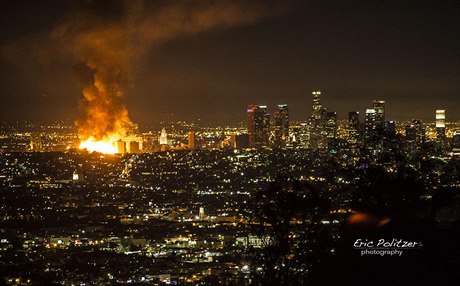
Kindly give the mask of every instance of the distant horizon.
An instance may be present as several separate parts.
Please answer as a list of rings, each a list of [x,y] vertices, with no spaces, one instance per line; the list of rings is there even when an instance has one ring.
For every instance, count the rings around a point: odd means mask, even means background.
[[[154,115],[159,119],[143,120],[141,118],[151,117],[147,114],[140,114],[133,108],[127,108],[131,111],[129,115],[134,123],[146,125],[155,124],[165,121],[173,122],[174,121],[184,121],[193,122],[201,120],[223,125],[238,124],[242,121],[246,120],[246,107],[251,104],[262,105],[266,105],[270,114],[275,110],[278,104],[287,104],[289,111],[290,117],[294,121],[304,121],[308,119],[311,114],[311,99],[309,96],[310,102],[304,102],[304,106],[300,106],[296,104],[291,104],[284,102],[269,104],[265,102],[256,102],[241,106],[238,112],[231,112],[232,110],[227,113],[223,110],[216,114],[195,114],[195,117],[184,113],[174,112],[165,112]],[[417,119],[427,122],[435,121],[435,111],[439,109],[446,109],[446,120],[453,122],[460,121],[460,112],[455,112],[455,108],[444,107],[440,106],[433,108],[431,114],[424,113],[422,116],[409,115],[404,117],[391,108],[393,107],[404,108],[404,106],[388,101],[383,98],[370,99],[367,103],[365,102],[357,108],[347,111],[339,111],[328,107],[328,103],[334,104],[327,97],[324,93],[321,98],[322,105],[329,111],[337,113],[338,120],[344,120],[348,118],[348,112],[358,111],[360,115],[360,120],[364,118],[365,110],[372,108],[372,100],[384,100],[386,105],[385,110],[386,116],[386,120],[394,120],[399,122]],[[43,118],[27,118],[28,115],[23,114],[14,118],[5,118],[0,112],[0,122],[13,122],[17,121],[30,122],[44,122],[51,123],[61,121],[73,122],[79,119],[79,111],[75,107],[74,113],[75,117],[47,119]],[[408,110],[405,115],[417,112]],[[0,97],[0,107],[2,102]],[[238,119],[229,119],[229,117]],[[411,103],[406,106],[410,107]]]
[[[144,128],[154,126],[159,126],[182,123],[193,124],[203,127],[237,127],[241,125],[246,125],[247,122],[246,113],[244,113],[244,118],[238,121],[222,123],[211,120],[205,120],[200,118],[190,119],[176,118],[178,119],[167,119],[158,121],[142,122],[135,122],[139,128]],[[61,123],[66,127],[76,127],[75,120],[69,119],[61,119],[49,121],[41,120],[32,121],[30,120],[0,120],[0,124],[5,126],[24,125],[28,124],[48,126]],[[435,119],[433,114],[433,118],[412,118],[397,120],[386,116],[385,121],[395,121],[399,124],[409,122],[413,120],[421,120],[422,123],[431,124],[435,124]],[[304,118],[289,118],[290,124],[300,122],[307,122],[309,118],[309,115]],[[448,111],[446,108],[446,124],[455,123],[460,123],[460,119],[454,120],[450,120]],[[344,116],[340,116],[340,113],[337,113],[338,117],[337,120],[342,121],[348,121],[348,113]],[[359,111],[359,115],[360,123],[364,123],[365,110],[363,111]],[[273,120],[272,111],[268,105],[271,121]],[[327,110],[330,111],[334,110]]]

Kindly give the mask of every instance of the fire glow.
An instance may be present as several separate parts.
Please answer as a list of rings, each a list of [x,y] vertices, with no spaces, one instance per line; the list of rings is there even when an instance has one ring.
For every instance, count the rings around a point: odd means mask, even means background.
[[[80,149],[86,149],[91,152],[97,152],[109,154],[118,153],[117,142],[128,135],[133,129],[135,125],[130,119],[123,99],[125,89],[128,81],[128,63],[124,60],[117,58],[113,58],[97,49],[101,48],[91,40],[87,45],[88,49],[94,51],[89,60],[79,65],[75,68],[75,72],[81,83],[83,88],[80,106],[83,112],[83,116],[76,122],[80,139]],[[115,39],[111,38],[104,40],[110,42],[119,40],[119,35],[114,35]],[[104,44],[108,47],[108,42]]]
[[[98,152],[108,154],[113,154],[117,153],[117,149],[116,144],[117,140],[111,140],[110,138],[106,140],[97,140],[93,137],[90,137],[90,138],[80,143],[79,149],[85,149],[90,152]]]
[[[246,1],[235,3],[233,1],[199,2],[194,5],[176,5],[166,1],[164,6],[155,4],[149,5],[143,1],[126,1],[129,5],[124,8],[117,17],[108,17],[99,15],[97,11],[105,9],[96,9],[82,13],[70,18],[57,27],[53,32],[52,37],[59,40],[59,45],[65,47],[75,57],[76,62],[73,68],[74,74],[82,88],[82,96],[80,103],[81,116],[75,123],[78,128],[81,149],[111,154],[125,152],[124,148],[117,149],[119,141],[133,135],[137,125],[130,120],[124,100],[125,93],[131,85],[131,79],[132,63],[150,47],[159,45],[183,36],[195,34],[218,28],[246,25],[265,17],[267,11],[265,5],[244,4]]]

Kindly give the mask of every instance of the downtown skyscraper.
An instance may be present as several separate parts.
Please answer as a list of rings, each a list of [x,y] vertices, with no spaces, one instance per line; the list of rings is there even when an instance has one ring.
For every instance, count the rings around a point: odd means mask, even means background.
[[[289,136],[289,112],[288,108],[286,104],[282,104],[278,105],[276,110],[274,113],[274,130],[275,146],[280,147],[285,147],[287,142],[288,142]]]
[[[373,103],[373,108],[375,111],[375,121],[377,128],[381,132],[383,131],[385,124],[385,101],[383,100],[374,100]]]
[[[326,115],[324,125],[324,133],[326,137],[327,147],[329,151],[334,150],[336,149],[337,145],[337,130],[338,126],[337,121],[337,113],[335,112],[327,112]]]
[[[413,119],[410,124],[405,127],[405,139],[408,144],[414,149],[420,147],[425,140],[425,131],[423,127],[422,121],[417,119]]]
[[[365,115],[365,120],[364,141],[367,146],[368,145],[374,142],[377,138],[378,131],[377,114],[375,109],[367,109]]]
[[[446,116],[445,114],[445,110],[436,110],[436,118],[435,116],[436,122],[435,121],[436,131],[436,137],[438,142],[442,144],[445,144],[446,140],[445,121]]]
[[[325,123],[327,112],[326,108],[323,107],[320,100],[321,91],[312,91],[312,111],[311,116],[309,121],[310,135],[310,146],[313,150],[322,149],[326,148],[327,140],[327,135],[325,129]]]
[[[348,113],[348,128],[347,133],[348,143],[351,145],[357,145],[360,141],[360,129],[359,112],[357,111],[352,111]]]
[[[373,100],[372,105],[373,103],[373,108],[367,109],[365,115],[365,123],[364,138],[364,142],[367,148],[374,149],[379,147],[382,143],[385,131],[385,101],[381,100]]]
[[[249,105],[247,109],[247,122],[249,138],[249,147],[253,148],[257,148],[269,145],[270,127],[270,115],[267,110],[267,106],[263,105]]]

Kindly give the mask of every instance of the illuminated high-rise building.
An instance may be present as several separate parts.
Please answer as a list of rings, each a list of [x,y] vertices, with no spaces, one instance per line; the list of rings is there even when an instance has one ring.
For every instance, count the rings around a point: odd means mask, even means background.
[[[324,149],[326,146],[327,138],[327,134],[325,130],[326,108],[323,107],[320,100],[321,91],[312,91],[312,113],[309,121],[310,129],[310,146],[313,150],[320,149]]]
[[[295,148],[306,149],[310,147],[310,133],[309,131],[310,127],[308,123],[306,122],[300,122],[300,123],[291,127],[290,136],[290,142],[291,146]]]
[[[188,132],[188,147],[190,150],[194,150],[195,148],[195,133],[193,130]]]
[[[410,144],[411,147],[417,147],[421,145],[423,143],[424,139],[424,131],[423,127],[422,122],[421,120],[414,119],[410,124],[405,127],[405,131],[406,133],[405,137],[406,141]]]
[[[321,91],[317,90],[319,91],[313,91],[312,94],[313,97],[312,102],[312,117],[316,119],[321,119],[321,118],[323,107],[320,100],[321,92]]]
[[[368,145],[375,142],[375,141],[378,136],[378,128],[377,117],[378,119],[377,113],[375,109],[367,109],[365,115],[365,123],[364,140],[366,144],[367,145]]]
[[[161,131],[160,137],[159,140],[160,145],[168,145],[168,143],[167,134],[165,129],[164,127]]]
[[[325,118],[323,131],[324,135],[326,138],[327,146],[329,151],[335,151],[337,148],[337,113],[335,112],[327,112]]]
[[[392,120],[388,120],[390,121],[385,121],[384,134],[387,138],[387,139],[391,139],[396,137],[396,121]]]
[[[385,101],[381,100],[374,100],[373,103],[373,108],[375,111],[375,121],[377,128],[378,130],[379,128],[379,132],[382,132],[385,124]]]
[[[253,148],[257,148],[269,145],[270,127],[270,116],[267,110],[267,106],[263,105],[249,105],[247,109],[247,119],[249,138],[249,147]]]
[[[347,132],[348,134],[348,142],[351,147],[357,147],[358,144],[359,146],[360,138],[360,129],[359,112],[357,111],[353,111],[348,113],[348,128]]]
[[[289,113],[288,108],[286,104],[280,104],[282,105],[278,105],[277,109],[274,114],[274,122],[275,144],[278,146],[285,146],[289,138]]]
[[[337,113],[335,112],[327,112],[326,114],[325,123],[325,127],[326,137],[329,139],[336,139],[337,137]]]
[[[366,110],[365,119],[364,142],[367,148],[378,150],[377,146],[378,147],[383,147],[383,143],[385,132],[385,101],[381,100],[373,100],[373,108]]]
[[[446,143],[446,138],[445,121],[446,117],[445,114],[445,110],[436,110],[436,135],[438,142],[443,143],[443,144]]]

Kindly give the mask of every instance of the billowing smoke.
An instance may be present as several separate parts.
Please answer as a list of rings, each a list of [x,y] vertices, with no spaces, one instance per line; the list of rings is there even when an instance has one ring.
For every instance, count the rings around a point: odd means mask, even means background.
[[[81,105],[83,116],[76,121],[81,141],[89,140],[96,141],[117,141],[131,131],[134,125],[130,119],[123,98],[130,82],[130,67],[142,57],[145,51],[179,37],[216,29],[249,24],[262,18],[274,7],[254,1],[203,1],[168,1],[162,2],[154,1],[146,2],[138,1],[112,2],[105,5],[105,1],[92,1],[69,18],[54,31],[53,37],[59,40],[64,48],[75,56],[78,62],[74,69],[76,75],[82,86],[83,94]]]

